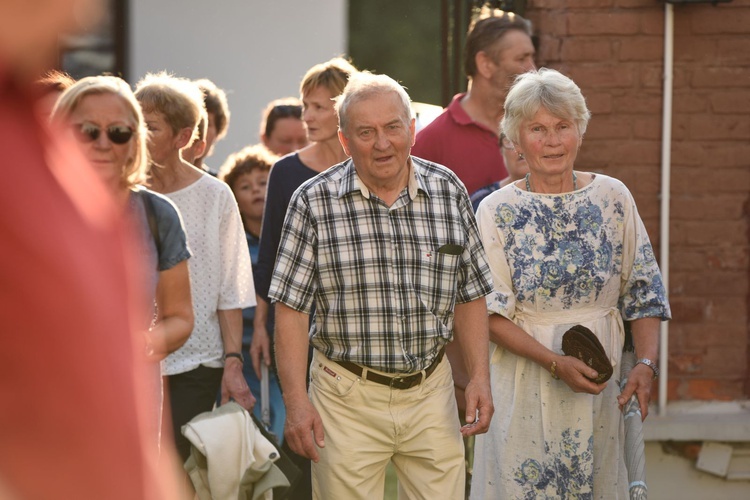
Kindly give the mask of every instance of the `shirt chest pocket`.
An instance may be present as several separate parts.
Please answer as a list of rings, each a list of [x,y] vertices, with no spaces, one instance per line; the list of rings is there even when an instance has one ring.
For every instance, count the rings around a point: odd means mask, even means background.
[[[439,315],[453,307],[458,278],[461,255],[455,253],[462,247],[458,247],[451,253],[435,250],[425,252],[420,260],[418,268],[414,274],[414,286],[421,300],[429,310]]]

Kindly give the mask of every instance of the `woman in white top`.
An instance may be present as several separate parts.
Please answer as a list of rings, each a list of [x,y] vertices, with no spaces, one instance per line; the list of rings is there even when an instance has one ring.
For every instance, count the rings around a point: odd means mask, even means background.
[[[231,398],[250,411],[255,402],[242,373],[242,308],[255,305],[255,294],[250,261],[242,223],[236,202],[228,186],[183,160],[179,151],[192,142],[198,122],[204,112],[200,89],[191,81],[160,73],[148,75],[138,83],[136,91],[150,134],[148,146],[152,162],[148,186],[170,198],[180,209],[193,255],[189,263],[195,325],[190,337],[183,347],[165,359],[162,370],[168,378],[175,441],[180,455],[185,459],[189,456],[190,444],[181,434],[181,427],[198,414],[212,409],[220,388],[223,404]]]

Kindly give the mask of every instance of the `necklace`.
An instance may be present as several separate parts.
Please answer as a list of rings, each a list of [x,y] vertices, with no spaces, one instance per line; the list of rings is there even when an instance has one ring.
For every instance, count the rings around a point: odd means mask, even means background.
[[[530,181],[530,172],[526,174],[525,179],[526,188],[527,192],[533,192],[532,187]],[[575,171],[572,172],[573,186],[573,191],[577,191],[577,177]]]

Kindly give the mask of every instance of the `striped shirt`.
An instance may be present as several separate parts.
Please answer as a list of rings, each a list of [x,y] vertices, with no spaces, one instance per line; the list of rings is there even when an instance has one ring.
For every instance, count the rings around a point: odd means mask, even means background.
[[[490,273],[467,192],[455,175],[447,168],[412,156],[409,184],[390,207],[367,189],[358,176],[351,159],[334,166],[300,186],[291,200],[284,225],[269,295],[272,301],[279,301],[293,309],[309,314],[314,302],[316,310],[310,331],[310,343],[333,361],[348,361],[390,373],[412,373],[427,368],[452,336],[454,306],[488,295],[492,290]]]

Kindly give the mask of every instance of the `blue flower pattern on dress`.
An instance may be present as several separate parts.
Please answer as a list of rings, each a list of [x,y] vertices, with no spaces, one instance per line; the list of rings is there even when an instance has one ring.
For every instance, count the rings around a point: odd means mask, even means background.
[[[612,267],[621,263],[622,245],[613,246],[608,232],[612,223],[621,228],[623,224],[622,216],[616,221],[604,220],[600,207],[581,197],[575,210],[564,210],[561,205],[565,197],[559,197],[551,206],[535,199],[517,211],[511,204],[500,204],[496,210],[496,224],[508,228],[505,250],[509,261],[513,263],[513,281],[516,287],[518,301],[536,303],[539,299],[558,298],[566,309],[577,303],[595,301],[604,286],[606,278],[612,274]]]
[[[545,451],[549,459],[542,462],[530,458],[525,460],[514,472],[515,481],[522,487],[524,500],[533,500],[541,498],[580,499],[584,500],[592,498],[593,474],[590,468],[593,458],[593,435],[587,440],[585,449],[581,449],[583,444],[580,438],[581,430],[566,429],[562,434],[561,439],[555,444],[545,442]]]
[[[506,237],[504,249],[512,269],[512,277],[518,304],[532,305],[539,310],[558,308],[569,309],[595,303],[611,279],[619,280],[623,269],[623,246],[621,234],[625,223],[625,211],[620,200],[611,201],[613,208],[604,215],[602,208],[607,208],[610,201],[603,207],[587,197],[571,195],[557,196],[550,204],[543,198],[533,198],[522,204],[500,203],[495,209],[494,221]],[[635,261],[632,266],[631,287],[625,291],[619,306],[627,319],[650,316],[663,316],[666,298],[651,244],[647,241],[636,249]],[[503,303],[508,299],[496,295],[495,299]],[[614,283],[615,288],[620,288],[620,283]]]
[[[495,192],[484,200],[476,216],[493,273],[495,290],[487,299],[488,311],[510,319],[547,348],[559,352],[562,333],[573,323],[586,324],[598,335],[619,373],[621,341],[620,313],[626,321],[646,317],[670,318],[670,309],[654,253],[630,192],[619,180],[598,174],[591,184],[572,193],[553,195],[528,193],[512,185]],[[499,347],[493,353],[490,366],[495,413],[489,432],[477,438],[471,498],[564,498],[607,499],[627,495],[627,472],[616,454],[622,444],[617,430],[623,421],[614,399],[619,391],[612,383],[598,396],[574,395],[564,382],[553,380],[545,368]],[[594,448],[600,454],[594,467]]]

